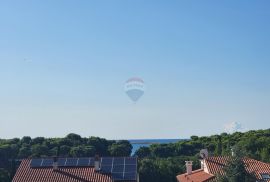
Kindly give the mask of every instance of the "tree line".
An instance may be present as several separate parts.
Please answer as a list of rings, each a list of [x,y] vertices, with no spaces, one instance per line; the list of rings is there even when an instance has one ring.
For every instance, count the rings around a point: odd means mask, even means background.
[[[178,174],[182,174],[186,172],[185,161],[189,160],[194,161],[193,165],[193,169],[200,169],[199,159],[200,159],[199,153],[201,149],[208,149],[210,156],[231,156],[231,149],[234,148],[241,152],[241,156],[246,156],[261,161],[269,163],[270,161],[270,129],[266,130],[254,130],[242,133],[240,132],[236,132],[232,134],[224,133],[207,137],[191,136],[190,140],[181,141],[176,143],[166,144],[154,144],[149,147],[143,147],[136,151],[136,155],[139,157],[140,165],[139,164],[140,180],[143,182],[153,181],[158,182],[176,182],[176,177]],[[243,164],[241,164],[240,159],[238,158],[229,163],[225,170],[225,171],[229,179],[223,177],[221,181],[240,182],[243,176],[236,176],[230,175],[236,171],[231,171],[238,168],[242,172],[239,174],[246,174],[243,170]]]
[[[208,149],[210,156],[226,156],[231,155],[231,148],[236,147],[242,151],[243,155],[265,162],[270,162],[270,129],[266,130],[254,130],[242,133],[243,132],[238,132],[231,134],[223,133],[219,135],[214,135],[206,137],[193,136],[188,140],[180,141],[176,143],[164,144],[154,144],[148,147],[142,147],[133,154],[139,158],[139,166],[138,168],[141,182],[147,182],[151,181],[160,182],[176,182],[176,175],[181,174],[186,172],[185,161],[190,160],[194,161],[193,166],[194,170],[200,168],[199,159],[199,153],[201,149]],[[40,137],[34,138],[28,137],[9,139],[0,139],[0,181],[9,182],[12,178],[16,170],[16,160],[31,157],[48,157],[57,155],[61,157],[89,157],[98,154],[101,156],[130,156],[132,151],[132,145],[126,140],[119,141],[109,140],[97,137],[84,138],[76,134],[70,134],[63,138],[48,138]]]
[[[94,137],[84,138],[77,134],[72,133],[63,138],[48,138],[40,137],[32,138],[28,136],[22,137],[21,139],[17,138],[11,139],[0,139],[0,181],[7,182],[11,181],[14,175],[19,164],[20,159],[30,158],[49,157],[57,156],[62,157],[89,157],[94,156],[97,154],[101,156],[130,156],[132,151],[132,146],[129,141],[123,140],[118,141],[112,140],[108,140],[98,137]]]

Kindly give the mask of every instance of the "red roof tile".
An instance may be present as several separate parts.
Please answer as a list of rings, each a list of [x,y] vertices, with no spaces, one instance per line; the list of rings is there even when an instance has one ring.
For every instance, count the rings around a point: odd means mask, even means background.
[[[209,180],[214,178],[214,176],[205,172],[201,169],[195,171],[193,171],[192,174],[188,175],[187,173],[183,174],[177,176],[177,180],[181,182],[204,182],[209,181]]]
[[[262,179],[261,174],[267,173],[265,174],[270,174],[270,164],[259,161],[249,158],[244,158],[243,161],[245,165],[246,171],[251,174],[254,174],[257,179]],[[230,158],[231,157],[210,157],[205,160],[205,162],[206,164],[210,174],[224,174],[223,168],[228,162]]]
[[[56,172],[55,170],[54,172],[52,168],[30,168],[30,164],[31,160],[30,159],[26,159],[21,162],[21,163],[12,181],[13,182],[113,182],[113,181],[110,175],[103,174],[96,172],[95,172],[93,167],[67,167],[59,168]],[[126,181],[121,181],[124,182],[128,182]]]
[[[219,174],[224,174],[223,168],[224,168],[230,159],[230,157],[226,157],[228,156],[224,157],[209,157],[206,159],[205,160],[205,166],[206,164],[208,171],[209,169],[209,173],[214,175]]]
[[[187,173],[180,175],[177,176],[178,181],[183,182],[206,182],[215,181],[215,175],[219,174],[224,175],[224,173],[223,169],[226,165],[230,159],[230,157],[209,157],[205,159],[205,164],[207,169],[205,173],[203,169],[193,171],[191,175],[187,175]],[[258,179],[256,180],[262,180],[262,178],[261,174],[270,174],[270,164],[258,161],[253,159],[247,158],[243,158],[243,163],[244,161],[246,171],[251,174],[256,175],[254,176]]]

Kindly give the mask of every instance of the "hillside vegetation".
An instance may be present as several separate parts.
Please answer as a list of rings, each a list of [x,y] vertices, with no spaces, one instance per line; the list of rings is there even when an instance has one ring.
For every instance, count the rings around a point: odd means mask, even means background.
[[[190,140],[186,141],[181,141],[177,143],[171,144],[155,144],[148,147],[144,147],[139,149],[136,154],[140,159],[139,172],[140,170],[141,181],[145,182],[149,181],[162,182],[175,182],[176,180],[175,176],[178,174],[185,173],[186,171],[185,165],[185,161],[190,160],[194,161],[194,169],[200,168],[199,161],[199,153],[201,149],[206,148],[209,152],[211,156],[219,156],[221,155],[226,156],[231,155],[231,149],[236,148],[241,151],[243,155],[262,161],[266,162],[270,162],[270,129],[264,130],[250,131],[243,133],[238,132],[231,134],[223,133],[219,135],[215,135],[207,137],[192,136]]]
[[[132,149],[132,145],[127,141],[123,140],[119,141],[107,140],[102,138],[96,137],[83,138],[79,135],[72,133],[63,138],[47,138],[41,137],[33,138],[26,136],[21,139],[17,138],[11,139],[0,139],[0,182],[8,182],[12,179],[19,164],[18,159],[30,158],[47,157],[57,156],[62,157],[89,157],[98,154],[101,156],[130,156]]]
[[[139,157],[139,164],[140,182],[147,182],[152,181],[159,182],[175,182],[177,174],[185,172],[185,161],[190,160],[194,160],[194,168],[199,168],[199,151],[204,148],[208,149],[210,155],[231,155],[231,147],[238,147],[246,156],[266,162],[270,162],[270,129],[265,130],[250,131],[243,133],[238,132],[231,134],[221,133],[223,134],[204,137],[192,136],[190,140],[177,142],[172,144],[154,144],[149,147],[142,147],[134,154]],[[18,164],[17,160],[20,159],[32,157],[48,157],[57,155],[63,157],[88,157],[97,154],[101,156],[131,156],[132,146],[128,141],[113,141],[95,137],[84,138],[76,134],[70,134],[63,138],[46,138],[42,137],[32,138],[28,137],[9,139],[0,139],[0,181],[9,182],[12,178]]]

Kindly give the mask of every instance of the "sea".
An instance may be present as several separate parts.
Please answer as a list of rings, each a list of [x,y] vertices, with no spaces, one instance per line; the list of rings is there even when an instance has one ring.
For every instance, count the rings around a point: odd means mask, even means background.
[[[132,151],[132,155],[136,153],[135,152],[141,147],[145,147],[143,146],[147,147],[151,145],[152,144],[163,144],[176,143],[176,142],[185,140],[187,139],[134,139],[132,140],[127,140],[132,144],[133,148]]]

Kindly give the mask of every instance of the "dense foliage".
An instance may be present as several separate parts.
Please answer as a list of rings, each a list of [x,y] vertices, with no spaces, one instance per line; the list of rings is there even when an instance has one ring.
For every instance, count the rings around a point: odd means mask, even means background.
[[[190,140],[186,140],[171,144],[154,144],[149,147],[142,147],[134,154],[139,157],[139,164],[140,182],[147,182],[152,181],[159,182],[176,182],[176,175],[186,172],[185,161],[190,160],[194,161],[194,169],[199,168],[199,151],[204,148],[208,149],[210,155],[231,155],[231,148],[236,147],[244,153],[244,155],[252,158],[266,162],[270,162],[269,151],[270,153],[270,129],[264,130],[251,131],[243,133],[238,132],[231,134],[223,133],[219,135],[215,135],[208,137],[204,137],[192,136]],[[4,140],[5,139],[0,140],[0,181],[8,182],[14,174],[16,165],[15,159],[19,159],[31,157],[43,157],[56,155],[66,157],[73,157],[92,156],[96,154],[103,156],[128,156],[131,154],[132,146],[128,141],[111,141],[97,137],[83,138],[76,134],[70,134],[63,138],[48,138],[48,139],[41,137],[33,138],[27,137]],[[242,169],[240,165],[236,168]],[[228,168],[228,175],[230,171],[230,168]]]
[[[186,172],[185,161],[190,160],[195,162],[193,166],[195,169],[199,167],[198,161],[199,157],[199,151],[204,148],[208,149],[211,156],[219,156],[221,155],[226,156],[231,155],[231,149],[236,148],[240,151],[242,151],[242,155],[266,162],[270,162],[269,154],[270,150],[270,129],[264,130],[251,131],[243,133],[238,132],[231,134],[223,133],[219,135],[215,135],[208,137],[204,137],[192,136],[190,140],[182,141],[172,144],[155,144],[148,147],[142,147],[135,153],[140,159],[140,166],[139,170],[140,174],[140,181],[145,182],[151,181],[160,182],[175,182],[176,180],[175,175]],[[237,172],[230,169],[243,169],[241,165],[242,163],[235,159],[229,166],[226,172],[229,174],[239,173]],[[239,176],[231,175],[231,178],[238,179]],[[228,180],[224,178],[224,181],[231,181],[231,179]]]
[[[217,174],[217,182],[252,182],[256,181],[255,175],[253,174],[248,173],[245,169],[245,165],[243,159],[245,157],[243,152],[235,147],[234,148],[234,155],[232,155],[229,159],[228,163],[224,168],[224,175]]]
[[[101,156],[130,156],[132,151],[132,145],[127,141],[114,141],[96,137],[84,138],[79,135],[72,133],[63,138],[47,138],[41,137],[33,138],[26,136],[20,139],[19,138],[9,139],[0,139],[0,181],[7,182],[12,178],[16,170],[18,163],[15,162],[20,159],[26,158],[47,157],[55,156],[64,157],[86,157],[93,156],[98,153]]]

